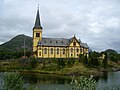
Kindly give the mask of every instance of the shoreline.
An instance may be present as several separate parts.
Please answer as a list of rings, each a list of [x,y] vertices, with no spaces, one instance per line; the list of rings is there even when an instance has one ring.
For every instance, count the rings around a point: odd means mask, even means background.
[[[110,68],[106,69],[101,69],[100,71],[96,72],[92,73],[94,72],[87,72],[81,73],[77,72],[67,73],[60,73],[52,71],[48,71],[36,70],[0,70],[0,72],[16,72],[16,71],[21,73],[25,73],[38,74],[44,74],[51,75],[64,76],[78,76],[82,75],[87,76],[93,75],[94,77],[98,76],[102,76],[104,72],[108,72],[106,73],[111,72],[115,72],[120,71],[120,68]]]

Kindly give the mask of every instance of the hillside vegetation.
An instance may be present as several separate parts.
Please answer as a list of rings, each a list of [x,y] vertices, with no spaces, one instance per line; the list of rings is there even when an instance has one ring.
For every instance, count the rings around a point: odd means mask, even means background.
[[[13,38],[9,41],[5,43],[0,45],[0,60],[16,59],[21,58],[24,54],[24,39],[25,41],[25,50],[27,58],[28,57],[31,55],[32,51],[32,38],[28,36],[23,35],[25,34],[20,34],[22,35],[19,35]]]

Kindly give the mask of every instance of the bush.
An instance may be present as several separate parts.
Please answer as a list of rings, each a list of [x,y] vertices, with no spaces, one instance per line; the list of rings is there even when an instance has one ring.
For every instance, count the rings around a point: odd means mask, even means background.
[[[36,58],[32,57],[29,59],[31,60],[30,63],[31,68],[35,68],[38,62]]]
[[[94,81],[93,77],[87,78],[83,76],[81,76],[76,80],[74,77],[73,79],[69,85],[71,87],[72,85],[72,90],[96,90],[96,86],[97,84],[95,80]]]
[[[4,77],[2,78],[4,79],[3,90],[23,90],[24,81],[21,76],[20,76],[18,72],[8,72],[10,73],[5,73]]]

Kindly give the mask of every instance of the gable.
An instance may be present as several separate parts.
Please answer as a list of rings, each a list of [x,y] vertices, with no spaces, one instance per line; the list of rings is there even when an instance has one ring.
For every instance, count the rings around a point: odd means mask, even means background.
[[[75,46],[80,47],[80,45],[77,39],[74,37],[69,45],[70,46]]]

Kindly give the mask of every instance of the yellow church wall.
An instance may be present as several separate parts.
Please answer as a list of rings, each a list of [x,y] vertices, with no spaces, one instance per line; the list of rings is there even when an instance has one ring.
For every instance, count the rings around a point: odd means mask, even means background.
[[[60,47],[55,47],[55,53],[56,51],[55,55],[55,58],[60,58]],[[57,49],[59,49],[58,52],[57,54]]]
[[[75,52],[74,50],[75,56],[75,58],[79,58],[78,57],[80,53],[80,47],[75,47]]]
[[[38,47],[37,53],[38,57],[38,58],[42,58],[43,56],[43,48],[42,47]]]
[[[84,48],[85,49],[78,47],[72,47],[74,46],[66,48],[65,48],[63,47],[38,47],[38,51],[37,49],[38,53],[37,51],[38,58],[78,58],[80,53],[81,54],[87,55],[88,58],[88,49]],[[51,53],[51,48],[53,49],[53,53]],[[65,51],[63,54],[63,49],[64,48]],[[59,49],[59,51],[57,54],[57,49]],[[46,48],[46,49],[47,50],[45,54],[45,49]],[[83,50],[81,53],[81,48]],[[71,50],[72,48],[72,52]]]
[[[73,47],[69,47],[69,52],[68,53],[70,58],[73,58],[74,56],[74,48]],[[72,49],[72,50],[71,51],[71,49]]]
[[[80,54],[83,54],[83,47],[81,47]]]
[[[54,58],[54,47],[47,47],[49,48],[48,52],[49,50],[48,55],[49,53],[49,58]],[[53,49],[53,52],[51,54],[51,49]]]
[[[67,58],[67,53],[66,48],[62,47],[60,52],[62,53],[60,53],[61,55],[60,54],[61,58]],[[63,48],[65,51],[63,53]]]
[[[43,47],[43,58],[48,58],[48,47]],[[45,54],[45,50],[46,48],[46,52]]]
[[[37,52],[32,54],[36,57],[41,57],[39,55],[39,51],[37,51],[37,47],[39,39],[40,40],[42,40],[42,30],[40,29],[33,29],[33,52]],[[40,35],[40,37],[36,37],[36,33],[39,33]]]
[[[68,54],[67,50],[68,51],[67,49],[63,47],[45,47],[41,47],[41,50],[40,47],[38,47],[38,53],[37,51],[38,58],[69,58],[67,57],[71,55],[66,55]],[[53,54],[51,54],[51,48],[53,48]],[[63,48],[65,49],[65,52],[63,54]],[[46,55],[45,52],[45,48],[47,49]],[[57,49],[59,49],[59,53],[57,53]],[[71,54],[70,52],[69,54]],[[74,54],[74,53],[73,52],[73,54]]]

